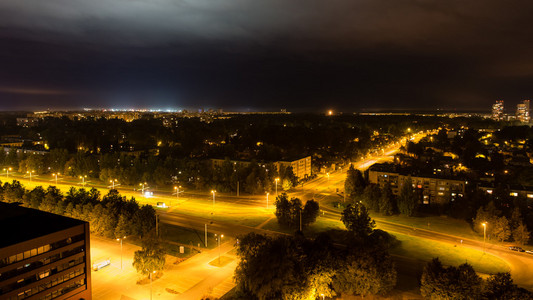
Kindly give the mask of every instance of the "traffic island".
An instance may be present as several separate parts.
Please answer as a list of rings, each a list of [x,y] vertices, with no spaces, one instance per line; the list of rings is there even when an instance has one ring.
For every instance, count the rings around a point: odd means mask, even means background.
[[[217,258],[210,262],[208,264],[216,267],[223,267],[230,263],[235,259],[227,256],[222,256],[219,258]]]

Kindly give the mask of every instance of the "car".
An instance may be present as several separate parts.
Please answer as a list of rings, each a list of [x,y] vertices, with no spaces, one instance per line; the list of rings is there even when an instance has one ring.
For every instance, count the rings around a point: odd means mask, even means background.
[[[510,246],[509,249],[513,251],[521,252],[525,252],[525,250],[520,247],[514,246]]]
[[[532,254],[533,254],[533,251],[531,250],[526,250],[525,253]]]

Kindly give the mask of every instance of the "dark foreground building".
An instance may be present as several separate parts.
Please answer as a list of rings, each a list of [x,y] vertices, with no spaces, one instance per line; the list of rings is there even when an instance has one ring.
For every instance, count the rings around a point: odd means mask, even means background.
[[[0,202],[0,299],[16,300],[21,299],[91,299],[91,289],[89,241],[89,226],[87,222],[10,204]]]

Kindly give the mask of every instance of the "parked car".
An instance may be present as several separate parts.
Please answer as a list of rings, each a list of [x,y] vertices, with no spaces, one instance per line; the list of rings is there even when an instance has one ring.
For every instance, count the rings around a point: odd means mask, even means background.
[[[526,250],[525,253],[532,254],[533,254],[533,251],[531,250]]]
[[[520,247],[514,246],[510,246],[509,249],[513,251],[521,252],[525,252],[525,250]]]

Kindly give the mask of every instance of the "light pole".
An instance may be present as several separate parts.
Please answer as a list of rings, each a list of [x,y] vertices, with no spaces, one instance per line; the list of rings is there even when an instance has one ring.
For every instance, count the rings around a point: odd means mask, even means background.
[[[484,239],[483,246],[483,250],[485,253],[485,249],[486,233],[486,229],[487,223],[485,222],[483,223],[482,224],[482,225],[484,229]]]
[[[216,233],[215,236],[217,239],[219,251],[219,255],[218,260],[219,266],[220,264],[221,248],[221,239],[225,236],[222,234],[219,236],[218,237]]]
[[[269,202],[269,194],[267,191],[266,196],[266,206],[267,210],[268,208],[269,204],[268,206]]]
[[[110,180],[111,186],[112,184],[112,189],[115,189],[115,183],[119,180],[115,179],[111,179],[113,180]]]
[[[323,300],[325,300],[325,294],[321,294],[320,296],[321,296]]]
[[[155,275],[156,271],[152,271],[154,272],[150,273],[150,300],[152,300],[152,290],[153,292],[152,287],[152,278],[154,273]]]
[[[327,175],[327,179],[329,183],[330,176],[329,172],[325,175]]]
[[[145,185],[148,183],[145,182],[143,183],[139,183],[139,184],[141,187],[141,191],[144,196]]]
[[[85,177],[86,179],[87,175],[82,175],[84,176],[79,176],[79,177],[82,181],[81,185],[82,184],[84,187],[85,185]]]
[[[279,177],[277,178],[275,178],[275,184],[276,198],[278,195],[277,186],[280,179]]]
[[[30,183],[32,180],[32,173],[36,172],[33,170],[31,171],[27,171],[27,172],[29,175]]]
[[[55,178],[55,183],[57,186],[58,182],[58,178],[57,180],[59,174],[60,176],[60,173],[54,173],[52,174]]]
[[[214,212],[215,204],[215,200],[216,190],[212,190],[211,192],[213,196],[212,200],[213,198],[213,210]]]
[[[176,191],[176,197],[178,204],[179,202],[179,195],[181,186],[175,186],[174,188]]]
[[[9,168],[5,168],[2,170],[6,171],[6,178],[9,178],[9,171],[13,170],[12,169],[10,166]]]
[[[121,255],[121,271],[123,268],[123,240],[126,239],[126,236],[123,236],[123,238],[118,238],[115,240],[120,241]]]

